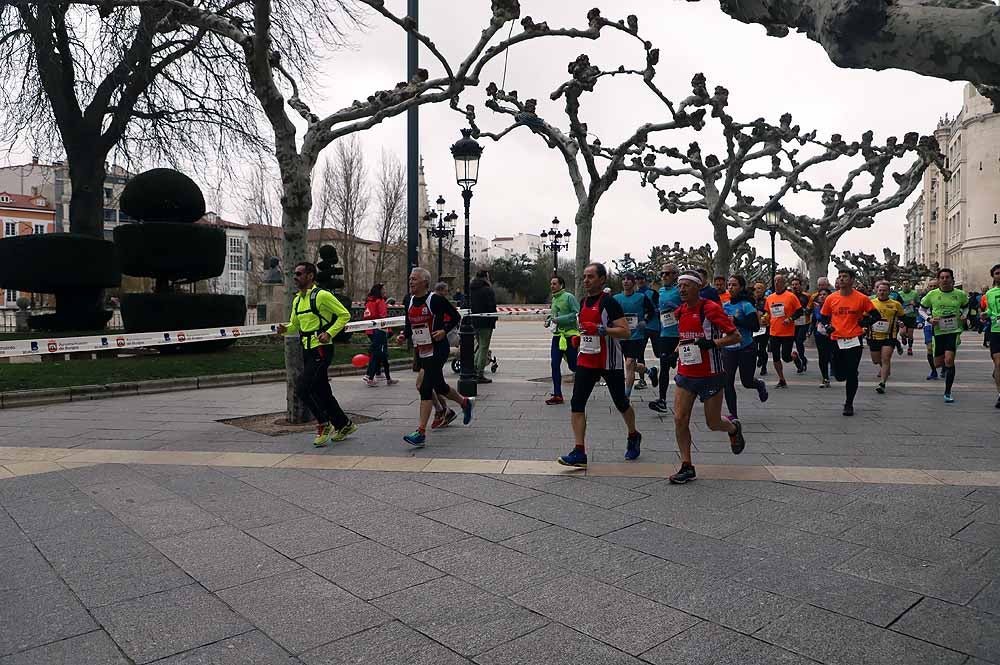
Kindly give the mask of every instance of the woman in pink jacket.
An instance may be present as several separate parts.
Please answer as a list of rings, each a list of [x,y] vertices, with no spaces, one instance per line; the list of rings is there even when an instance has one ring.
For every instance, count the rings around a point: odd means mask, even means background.
[[[384,370],[387,385],[393,385],[399,381],[390,378],[390,373],[387,341],[390,330],[366,330],[370,338],[369,359],[365,381],[369,387],[376,387],[375,376],[379,373],[380,369]],[[378,282],[371,289],[366,299],[363,320],[371,320],[388,318],[388,306],[386,301],[384,285]]]

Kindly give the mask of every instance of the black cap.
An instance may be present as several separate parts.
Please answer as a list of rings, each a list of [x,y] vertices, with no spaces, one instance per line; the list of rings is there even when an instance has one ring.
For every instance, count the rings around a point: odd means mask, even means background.
[[[648,279],[646,274],[643,272],[637,272],[634,277],[638,280],[644,280],[644,281]]]

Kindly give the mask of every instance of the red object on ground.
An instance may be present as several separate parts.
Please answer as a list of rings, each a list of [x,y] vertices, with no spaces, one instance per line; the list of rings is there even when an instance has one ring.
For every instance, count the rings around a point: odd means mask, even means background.
[[[362,368],[367,366],[369,362],[369,356],[365,354],[356,354],[352,359],[352,365],[357,368]]]

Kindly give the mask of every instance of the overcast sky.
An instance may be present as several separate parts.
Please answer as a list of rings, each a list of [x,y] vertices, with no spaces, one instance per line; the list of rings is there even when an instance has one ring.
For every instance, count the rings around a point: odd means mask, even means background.
[[[930,134],[941,115],[959,111],[962,85],[897,71],[883,72],[844,70],[833,65],[819,46],[796,34],[783,39],[766,37],[763,27],[744,25],[725,16],[713,0],[692,3],[669,0],[586,0],[521,0],[522,14],[556,25],[586,27],[586,12],[597,3],[609,19],[638,15],[641,34],[661,50],[657,84],[674,101],[689,95],[692,74],[704,71],[710,88],[720,84],[730,89],[730,114],[745,122],[761,116],[774,123],[787,110],[804,129],[816,128],[823,139],[836,132],[853,141],[870,128],[878,140],[912,131]],[[555,216],[570,223],[577,207],[564,164],[556,152],[545,148],[538,137],[519,129],[498,144],[486,140],[472,211],[473,234],[486,236],[537,233]],[[679,241],[683,245],[702,244],[711,240],[711,228],[697,212],[675,215],[660,212],[654,191],[639,187],[635,174],[624,174],[601,202],[595,218],[592,256],[609,262],[627,252],[644,258],[652,245]],[[548,37],[512,49],[507,66],[506,88],[540,100],[539,113],[555,125],[567,126],[561,103],[549,102],[548,95],[568,77],[566,65],[584,51],[602,68],[644,65],[642,46],[625,36],[609,30],[597,41]],[[354,48],[331,54],[311,103],[315,111],[331,112],[405,79],[405,37],[399,28],[372,14],[367,32],[353,36]],[[644,122],[665,120],[665,110],[640,85],[614,80],[583,99],[583,117],[605,144],[617,143]],[[422,0],[421,28],[452,62],[464,56],[488,21],[490,0]],[[463,119],[444,104],[421,107],[421,144],[431,201],[443,193],[449,209],[461,203],[448,146],[458,138]],[[885,245],[901,252],[905,207],[881,215],[872,229],[849,232],[837,248],[877,252]],[[406,121],[402,115],[360,135],[374,168],[383,147],[405,159]],[[481,108],[477,117],[484,130],[505,127],[508,119]],[[850,167],[842,166],[810,178],[815,186],[827,181],[839,184]],[[504,60],[501,56],[484,70],[483,83],[502,80]],[[794,264],[794,254],[779,242],[779,263]],[[239,219],[240,203],[230,201],[222,212],[229,218]],[[462,102],[481,104],[483,93],[472,90]],[[684,149],[691,137],[679,135],[668,142]],[[405,0],[388,0],[386,4],[402,15]],[[759,234],[752,244],[765,251],[767,234]],[[421,64],[435,71],[433,58],[425,50]],[[713,142],[708,135],[695,137],[705,145]]]

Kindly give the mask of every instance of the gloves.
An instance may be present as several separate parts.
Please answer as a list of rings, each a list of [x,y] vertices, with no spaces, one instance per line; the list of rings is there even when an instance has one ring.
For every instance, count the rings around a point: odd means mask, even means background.
[[[713,340],[705,338],[700,338],[696,340],[696,344],[700,349],[705,350],[710,350],[716,348],[716,346]]]
[[[598,325],[596,329],[596,334],[601,337],[605,337],[607,334],[607,330],[606,326],[602,325]]]

